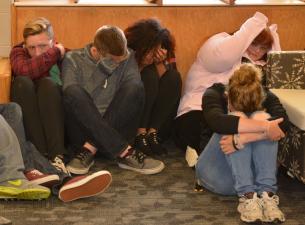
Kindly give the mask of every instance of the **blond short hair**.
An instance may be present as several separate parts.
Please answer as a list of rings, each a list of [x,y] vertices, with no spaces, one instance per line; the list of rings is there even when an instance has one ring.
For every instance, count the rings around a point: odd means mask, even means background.
[[[28,22],[25,26],[23,30],[23,37],[25,41],[29,36],[40,34],[44,32],[45,32],[50,39],[54,39],[54,35],[53,28],[51,24],[47,19],[43,17],[40,17]]]
[[[127,41],[125,36],[122,30],[119,28],[115,26],[106,25],[101,27],[96,31],[93,44],[97,49],[97,50],[104,54],[107,53],[117,56],[121,56],[127,53]]]
[[[240,66],[240,68],[236,70],[229,80],[228,95],[230,103],[236,111],[241,111],[247,113],[251,113],[258,110],[262,110],[262,103],[265,97],[265,96],[261,82],[261,78],[262,74],[261,70],[252,64],[247,63]]]

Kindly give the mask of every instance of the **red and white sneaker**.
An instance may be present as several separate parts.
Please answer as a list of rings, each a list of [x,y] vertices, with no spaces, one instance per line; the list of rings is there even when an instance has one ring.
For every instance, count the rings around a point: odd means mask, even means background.
[[[92,196],[97,195],[105,191],[112,181],[112,177],[110,173],[108,171],[102,170],[89,175],[78,176],[73,178],[66,183],[60,188],[59,193],[59,197],[63,202],[67,202],[82,198],[84,198]]]
[[[51,188],[54,185],[59,183],[59,176],[56,174],[44,174],[41,172],[35,169],[34,169],[25,173],[25,176],[30,183],[38,185],[40,185]]]

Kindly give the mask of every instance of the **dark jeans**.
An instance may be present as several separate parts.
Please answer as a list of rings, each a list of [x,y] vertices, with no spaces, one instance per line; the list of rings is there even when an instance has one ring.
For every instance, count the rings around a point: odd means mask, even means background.
[[[203,114],[201,110],[194,110],[189,112],[188,112],[180,116],[175,119],[175,123],[174,140],[177,146],[183,150],[185,150],[187,146],[189,146],[193,148],[199,153],[201,152],[202,148],[200,148],[200,141],[201,129],[203,121]]]
[[[64,90],[64,105],[66,116],[66,126],[70,144],[75,148],[79,148],[86,142],[93,144],[101,152],[109,153],[115,159],[121,151],[125,149],[135,136],[139,121],[139,116],[143,110],[144,100],[144,93],[143,86],[140,82],[134,81],[129,81],[121,86],[117,91],[112,101],[105,112],[104,117],[100,114],[91,97],[83,88],[78,85],[71,85]]]
[[[64,146],[64,115],[62,101],[61,91],[60,87],[49,78],[42,78],[34,82],[29,77],[16,76],[12,85],[11,95],[12,101],[18,103],[22,109],[25,132],[28,140],[34,144],[40,153],[52,159],[57,155],[62,155],[66,154],[66,150]]]
[[[144,110],[139,127],[144,128],[155,128],[159,132],[161,136],[165,137],[169,135],[172,127],[174,118],[176,115],[181,93],[182,82],[179,72],[173,69],[166,71],[164,75],[160,78],[156,69],[155,65],[151,65],[144,68],[141,73],[141,78],[144,85],[145,91],[145,105]]]
[[[59,171],[43,156],[37,150],[33,144],[26,139],[23,124],[22,112],[20,106],[15,103],[11,103],[7,104],[0,104],[0,113],[4,118],[13,130],[17,137],[19,143],[24,164],[25,171],[30,171],[28,170],[36,169],[43,173],[48,174],[58,174],[62,184],[64,179],[68,177],[67,175]],[[58,187],[54,187],[53,192],[55,195],[58,191]]]

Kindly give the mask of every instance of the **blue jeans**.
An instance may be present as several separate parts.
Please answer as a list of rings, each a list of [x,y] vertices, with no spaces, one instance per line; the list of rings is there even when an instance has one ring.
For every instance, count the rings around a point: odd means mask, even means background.
[[[110,155],[110,157],[115,158],[126,148],[131,140],[135,137],[139,122],[140,116],[143,110],[144,104],[144,88],[142,84],[143,83],[130,81],[124,84],[120,87],[103,116],[100,114],[91,97],[80,85],[71,85],[64,90],[64,98],[65,118],[66,126],[70,144],[75,148],[80,148],[86,141],[97,147],[99,151]]]
[[[22,113],[21,108],[18,104],[14,103],[9,103],[7,104],[0,104],[0,113],[4,118],[9,125],[13,130],[17,138],[16,142],[20,147],[22,156],[21,161],[23,157],[22,168],[24,162],[24,170],[27,171],[34,169],[36,169],[46,174],[58,174],[62,182],[69,176],[59,171],[39,152],[31,142],[27,141],[25,134],[23,123]],[[57,193],[57,188],[52,191]],[[18,159],[18,154],[14,153],[16,156]]]
[[[0,114],[0,183],[10,180],[21,179],[25,179],[23,172],[24,168],[23,160],[21,155],[20,148],[17,138],[10,126],[7,123],[4,118]]]
[[[229,155],[225,155],[221,150],[219,143],[222,136],[215,133],[212,137],[199,158],[196,167],[196,175],[202,185],[209,190],[216,193],[224,195],[236,195],[240,196],[248,192],[255,192],[260,193],[264,191],[269,191],[275,193],[277,190],[276,172],[277,168],[276,161],[277,163],[277,155],[278,143],[273,141],[265,140],[258,141],[246,144],[244,148]]]

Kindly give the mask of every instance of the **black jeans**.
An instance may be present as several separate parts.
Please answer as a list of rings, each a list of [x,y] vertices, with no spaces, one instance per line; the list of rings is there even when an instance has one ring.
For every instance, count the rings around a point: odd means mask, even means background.
[[[63,155],[67,153],[64,144],[64,116],[61,92],[61,88],[49,78],[42,78],[33,82],[29,77],[16,76],[12,84],[11,97],[12,101],[18,103],[22,109],[25,132],[28,140],[34,144],[40,153],[52,159],[57,155]]]
[[[165,138],[169,135],[173,124],[173,119],[175,118],[181,94],[182,81],[179,72],[173,69],[166,71],[164,75],[160,78],[156,69],[155,65],[151,65],[144,68],[141,73],[141,78],[144,85],[145,91],[145,106],[139,128],[152,128],[157,129],[161,137]]]
[[[200,110],[193,110],[181,115],[175,119],[175,121],[174,140],[176,145],[183,150],[186,150],[186,147],[189,146],[193,148],[199,153],[202,151],[201,144],[201,136],[202,128],[204,120],[202,111]]]
[[[98,148],[99,151],[110,155],[111,157],[116,158],[122,150],[124,150],[128,145],[134,139],[139,122],[139,116],[143,110],[144,102],[144,93],[143,86],[140,82],[134,81],[130,81],[123,84],[117,91],[112,101],[103,116],[100,114],[91,97],[83,88],[78,85],[71,85],[64,90],[64,104],[66,119],[67,134],[69,139],[69,143],[75,148],[80,148],[86,141]]]

